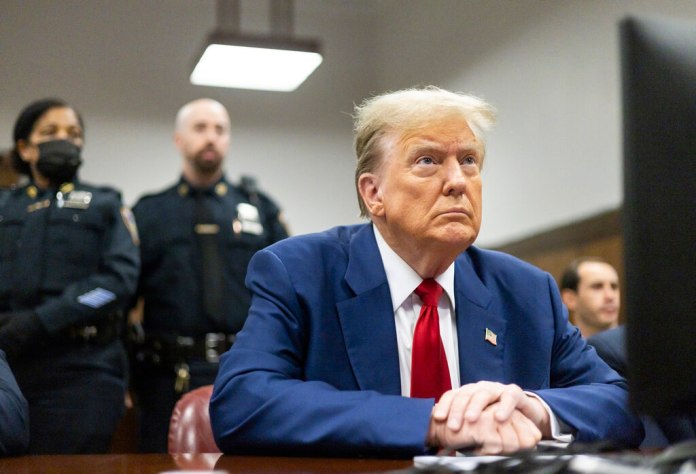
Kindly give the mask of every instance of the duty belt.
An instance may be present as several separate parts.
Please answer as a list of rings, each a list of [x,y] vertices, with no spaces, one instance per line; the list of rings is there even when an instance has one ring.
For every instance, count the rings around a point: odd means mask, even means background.
[[[71,342],[80,343],[86,343],[100,345],[111,343],[120,337],[122,326],[119,316],[114,314],[99,322],[92,325],[76,326],[69,327],[62,332],[62,337]]]
[[[210,363],[218,363],[220,356],[230,348],[236,339],[236,335],[232,334],[218,333],[206,333],[205,335],[196,337],[188,336],[146,336],[145,341],[145,348],[153,351],[152,360],[155,364],[176,364],[192,358],[200,358],[205,360]]]

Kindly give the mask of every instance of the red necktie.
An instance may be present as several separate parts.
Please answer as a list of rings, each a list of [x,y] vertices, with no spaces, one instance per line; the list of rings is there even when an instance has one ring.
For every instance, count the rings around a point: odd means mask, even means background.
[[[413,338],[411,372],[411,397],[420,398],[433,398],[437,400],[446,391],[451,389],[451,381],[446,356],[440,334],[439,326],[438,301],[443,289],[434,279],[425,279],[414,292],[422,299],[422,305],[420,313],[415,329]]]

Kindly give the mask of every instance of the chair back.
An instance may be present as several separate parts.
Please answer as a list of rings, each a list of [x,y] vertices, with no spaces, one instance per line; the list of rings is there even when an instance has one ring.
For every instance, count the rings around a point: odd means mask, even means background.
[[[212,385],[206,385],[185,393],[176,404],[171,417],[168,436],[168,450],[169,454],[182,453],[220,453],[213,436],[208,409],[213,387]]]

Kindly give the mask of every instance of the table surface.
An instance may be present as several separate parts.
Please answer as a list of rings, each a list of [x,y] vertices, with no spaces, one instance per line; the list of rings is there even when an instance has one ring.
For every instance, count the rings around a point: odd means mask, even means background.
[[[0,474],[10,473],[17,474],[89,473],[110,474],[146,474],[170,471],[201,470],[218,470],[231,473],[261,473],[265,474],[286,473],[361,473],[394,471],[413,468],[413,460],[322,458],[261,457],[224,456],[217,454],[106,454],[102,455],[46,455],[0,458]]]

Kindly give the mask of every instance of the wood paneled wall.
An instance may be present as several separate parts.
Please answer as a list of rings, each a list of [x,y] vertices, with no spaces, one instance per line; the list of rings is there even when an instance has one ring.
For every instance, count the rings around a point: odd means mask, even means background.
[[[621,222],[621,209],[615,209],[578,221],[537,234],[527,238],[500,246],[496,249],[513,255],[537,266],[551,274],[558,284],[565,267],[574,259],[581,256],[596,256],[601,257],[615,267],[619,275],[621,291],[623,296],[624,265],[623,260],[623,240]],[[623,305],[620,314],[620,321],[625,321]]]

